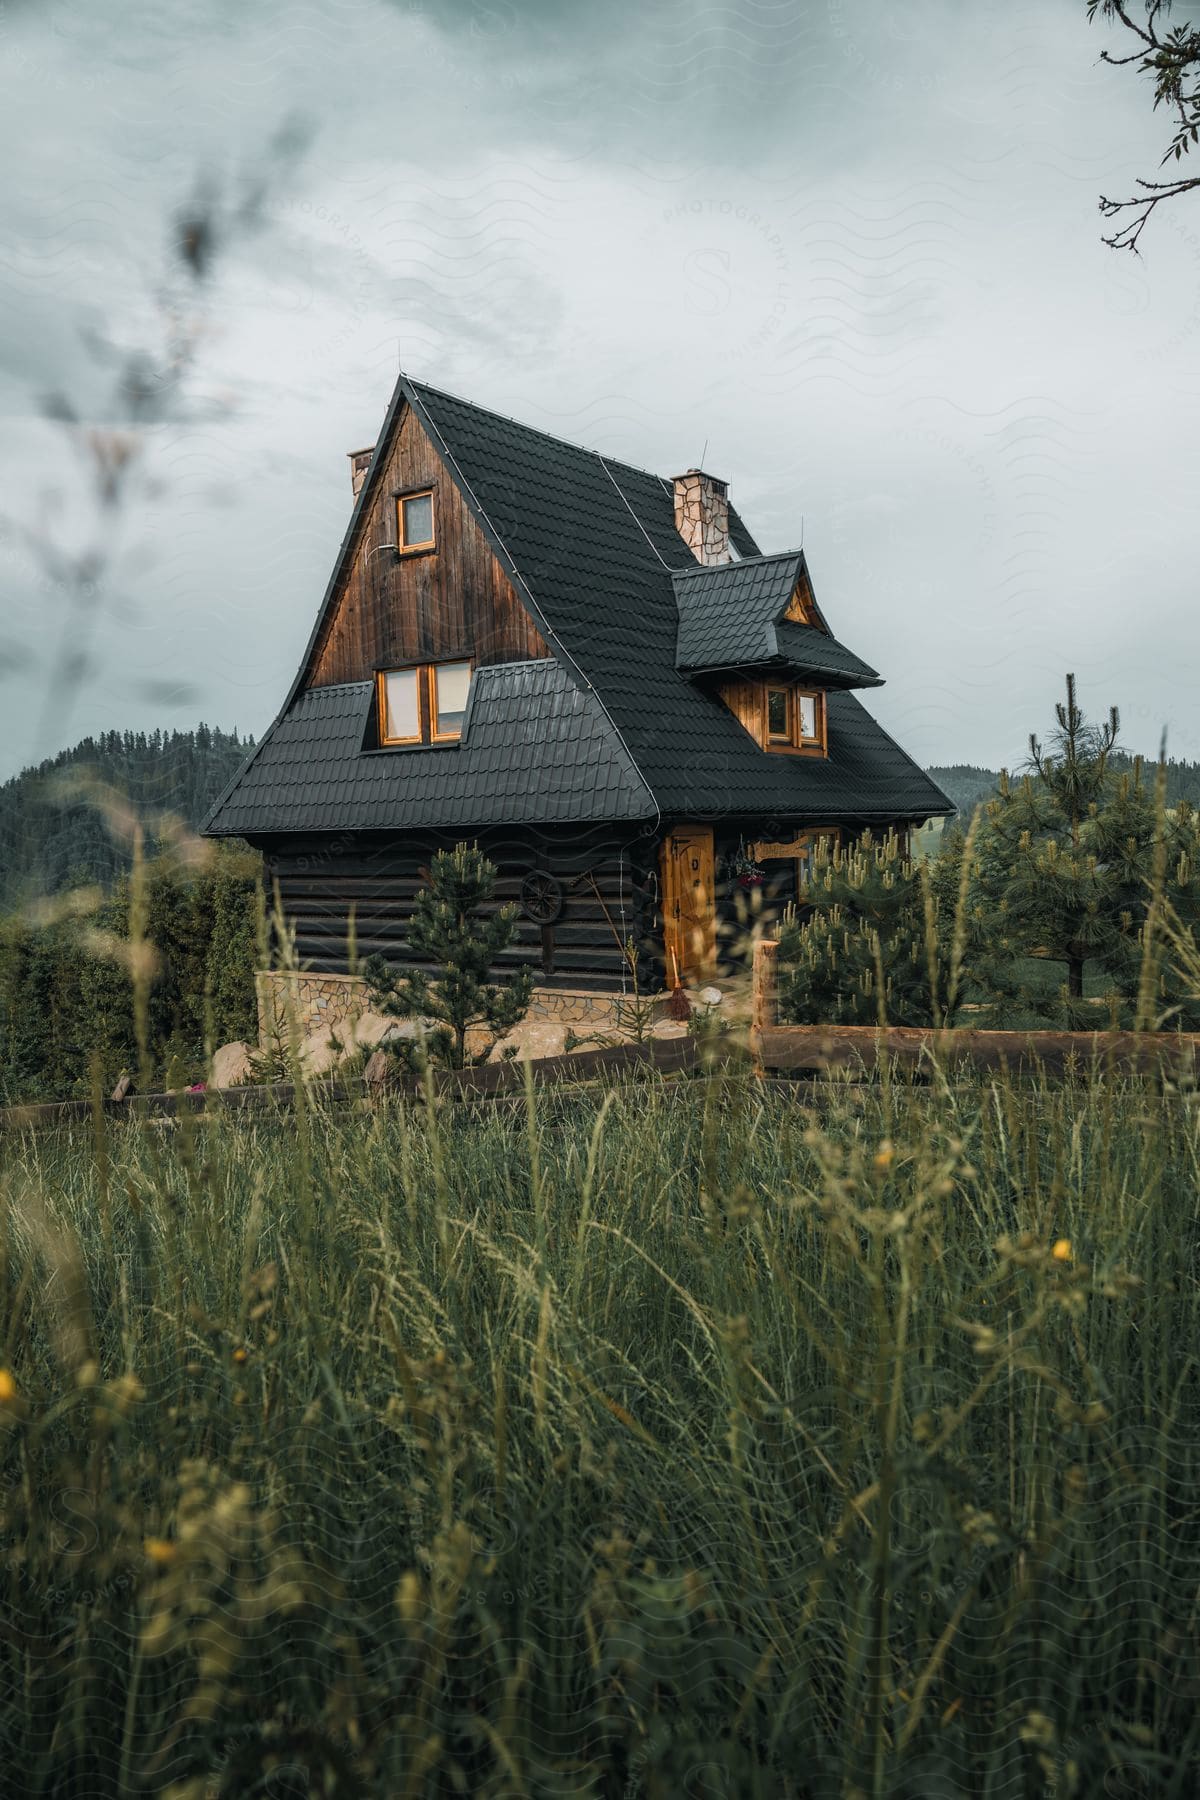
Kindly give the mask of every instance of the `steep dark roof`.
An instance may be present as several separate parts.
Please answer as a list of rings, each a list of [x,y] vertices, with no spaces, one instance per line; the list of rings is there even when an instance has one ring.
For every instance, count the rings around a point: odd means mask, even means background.
[[[786,620],[771,628],[776,659],[791,673],[829,687],[858,688],[882,685],[883,678],[863,660],[826,632],[814,625]]]
[[[826,685],[847,688],[881,685],[882,678],[872,668],[829,634],[823,623],[805,624],[783,618],[804,569],[803,553],[795,550],[769,556],[677,571],[671,575],[679,618],[676,649],[676,667],[689,672],[768,668],[773,665],[793,675]]]
[[[221,834],[253,836],[279,832],[405,829],[451,823],[459,827],[641,817],[653,814],[652,798],[629,758],[616,741],[599,704],[553,658],[483,667],[475,675],[461,744],[399,753],[363,749],[375,695],[371,681],[305,689],[265,736],[254,759],[240,772],[214,811]]]
[[[678,615],[676,666],[685,670],[732,667],[765,659],[766,633],[782,616],[796,589],[802,563],[802,552],[795,550],[707,567],[696,563],[673,574],[672,579]]]
[[[205,828],[217,835],[284,830],[275,806],[283,787],[295,792],[287,816],[316,830],[349,824],[332,795],[350,757],[357,758],[381,828],[417,823],[408,807],[437,810],[446,827],[476,823],[486,781],[489,818],[502,803],[510,760],[522,754],[526,736],[542,742],[542,725],[530,715],[508,712],[489,744],[486,776],[471,744],[433,751],[353,752],[345,731],[328,750],[311,745],[299,759],[291,733],[317,717],[322,705],[303,684],[311,650],[332,603],[385,456],[392,423],[405,401],[413,406],[562,668],[588,703],[589,754],[622,769],[622,778],[586,788],[576,767],[543,803],[536,783],[528,795],[529,817],[581,817],[591,805],[611,809],[592,817],[631,817],[637,781],[643,817],[659,813],[667,820],[755,815],[795,821],[848,818],[870,823],[952,812],[945,796],[848,694],[829,694],[829,758],[773,756],[762,751],[726,706],[676,666],[679,614],[674,577],[697,566],[674,526],[673,483],[402,377],[350,522],[303,665],[279,719]],[[787,558],[765,558],[732,507],[730,536],[741,558],[786,566]],[[460,782],[441,770],[456,759],[471,766]],[[522,696],[533,708],[544,700],[529,688]],[[771,570],[768,579],[782,585],[783,570]],[[415,793],[427,781],[432,798]]]

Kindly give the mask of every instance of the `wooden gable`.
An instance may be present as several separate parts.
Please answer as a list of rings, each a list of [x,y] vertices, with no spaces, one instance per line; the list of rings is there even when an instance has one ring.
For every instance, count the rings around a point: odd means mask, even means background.
[[[441,658],[469,658],[482,665],[549,656],[549,648],[521,602],[443,460],[410,406],[402,407],[382,469],[375,478],[350,561],[308,665],[303,686],[314,687],[370,679],[376,669]],[[435,542],[433,549],[402,555],[397,553],[397,495],[430,488],[434,498]]]
[[[797,585],[783,616],[785,620],[803,624],[820,624],[816,611],[814,594],[806,571],[802,568]]]

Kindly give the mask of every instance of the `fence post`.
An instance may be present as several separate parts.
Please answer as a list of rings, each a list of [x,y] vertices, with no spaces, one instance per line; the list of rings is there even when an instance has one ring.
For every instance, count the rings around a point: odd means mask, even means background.
[[[778,940],[763,937],[754,944],[752,962],[750,1050],[756,1073],[761,1075],[765,1073],[762,1055],[762,1034],[777,1024],[777,962]]]

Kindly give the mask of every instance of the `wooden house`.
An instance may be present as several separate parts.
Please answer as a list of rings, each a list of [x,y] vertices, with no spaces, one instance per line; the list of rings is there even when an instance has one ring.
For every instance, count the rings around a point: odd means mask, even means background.
[[[333,1013],[352,950],[405,960],[407,916],[435,850],[474,840],[499,867],[498,897],[522,909],[512,960],[537,965],[543,1008],[568,1013],[571,996],[617,994],[628,986],[627,944],[638,945],[640,980],[651,988],[704,978],[737,953],[733,918],[759,899],[771,910],[795,897],[817,834],[910,825],[953,811],[948,800],[869,714],[856,695],[882,678],[833,635],[818,605],[802,550],[763,555],[717,479],[695,467],[672,479],[651,475],[402,376],[375,447],[351,455],[354,508],[300,668],[278,716],[208,818],[208,835],[242,837],[261,849],[280,890],[309,986]]]

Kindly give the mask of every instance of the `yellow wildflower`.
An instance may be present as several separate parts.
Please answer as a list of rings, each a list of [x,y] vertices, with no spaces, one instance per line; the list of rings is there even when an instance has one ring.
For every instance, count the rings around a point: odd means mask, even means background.
[[[1052,1256],[1056,1261],[1063,1262],[1071,1260],[1072,1256],[1072,1247],[1071,1240],[1067,1238],[1059,1238],[1052,1247]]]
[[[886,1172],[890,1167],[894,1158],[894,1147],[889,1139],[885,1139],[882,1143],[874,1158],[875,1168],[882,1172]]]
[[[10,1402],[17,1397],[17,1386],[10,1372],[0,1368],[0,1403]]]
[[[151,1561],[161,1566],[170,1562],[176,1554],[176,1545],[169,1540],[157,1537],[147,1537],[144,1541],[144,1549],[147,1556]]]
[[[248,1359],[248,1350],[244,1347],[239,1347],[233,1351],[233,1361],[238,1364],[244,1364]]]

